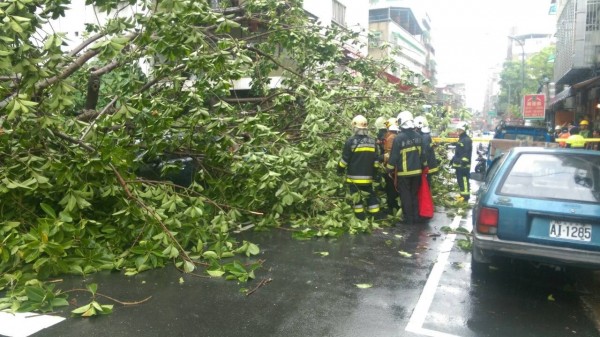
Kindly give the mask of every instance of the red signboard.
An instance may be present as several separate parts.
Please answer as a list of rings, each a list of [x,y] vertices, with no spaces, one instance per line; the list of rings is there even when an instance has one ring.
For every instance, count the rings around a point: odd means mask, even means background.
[[[533,94],[524,96],[523,111],[523,119],[545,119],[545,95],[541,94]]]

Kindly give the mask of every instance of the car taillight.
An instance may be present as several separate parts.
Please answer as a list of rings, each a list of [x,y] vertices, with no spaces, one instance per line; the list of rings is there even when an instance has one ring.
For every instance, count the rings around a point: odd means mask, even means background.
[[[498,210],[494,208],[490,208],[482,207],[479,213],[477,221],[477,229],[479,233],[488,234],[497,234],[498,214]]]

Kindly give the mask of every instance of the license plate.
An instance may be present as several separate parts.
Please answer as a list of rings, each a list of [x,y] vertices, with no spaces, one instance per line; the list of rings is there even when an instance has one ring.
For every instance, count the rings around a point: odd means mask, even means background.
[[[549,236],[554,238],[558,238],[579,241],[584,241],[588,242],[591,241],[592,233],[592,226],[589,224],[582,224],[560,221],[551,221],[549,231]]]

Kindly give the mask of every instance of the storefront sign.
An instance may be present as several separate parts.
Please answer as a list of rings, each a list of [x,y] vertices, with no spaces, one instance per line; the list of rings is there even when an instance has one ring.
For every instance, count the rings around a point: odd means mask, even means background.
[[[545,119],[545,95],[541,94],[534,94],[530,95],[524,95],[523,112],[523,119]]]

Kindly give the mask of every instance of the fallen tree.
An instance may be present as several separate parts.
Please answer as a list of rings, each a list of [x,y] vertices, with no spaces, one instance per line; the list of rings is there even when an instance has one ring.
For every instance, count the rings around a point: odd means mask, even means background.
[[[87,25],[80,45],[68,44],[64,33],[53,30],[54,22],[64,16],[71,1],[10,0],[0,3],[2,22],[0,53],[0,181],[0,291],[6,292],[0,307],[18,310],[52,310],[51,296],[36,302],[24,295],[34,287],[52,295],[53,289],[40,281],[64,273],[85,275],[101,270],[121,270],[130,275],[173,262],[187,273],[199,267],[214,275],[246,281],[260,264],[247,266],[222,260],[239,254],[252,255],[259,252],[255,244],[236,241],[230,233],[248,227],[269,228],[287,225],[319,235],[369,231],[374,224],[355,220],[344,196],[341,180],[333,173],[344,139],[348,136],[351,117],[360,113],[372,120],[379,116],[395,116],[399,110],[419,108],[426,98],[418,88],[402,93],[381,74],[393,70],[393,62],[348,55],[348,46],[360,47],[360,32],[311,23],[298,1],[246,1],[243,7],[212,9],[207,2],[186,0],[138,1],[85,1],[107,20]],[[234,90],[235,81],[249,77],[249,90]],[[183,173],[185,183],[177,182]]]

